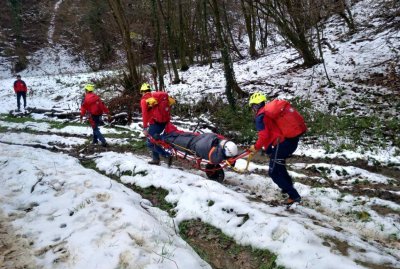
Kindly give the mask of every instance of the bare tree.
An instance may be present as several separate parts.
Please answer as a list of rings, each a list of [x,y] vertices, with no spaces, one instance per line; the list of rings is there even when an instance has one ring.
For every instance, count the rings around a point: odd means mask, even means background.
[[[244,59],[244,57],[240,52],[240,51],[236,45],[235,39],[233,35],[233,32],[230,20],[228,17],[228,8],[225,2],[226,1],[222,1],[222,9],[223,13],[224,23],[225,36],[229,37],[230,42],[232,49],[237,55],[239,58],[240,59]]]
[[[352,13],[350,8],[351,6],[351,0],[327,0],[326,4],[326,8],[330,11],[328,14],[329,16],[331,12],[334,13],[338,14],[341,18],[343,18],[349,29],[349,33],[353,33],[356,31],[356,27]]]
[[[158,8],[163,18],[164,25],[166,29],[168,42],[168,46],[170,51],[173,51],[176,47],[176,43],[172,32],[171,19],[172,9],[172,5],[171,0],[168,0],[166,4],[167,4],[167,11],[165,12],[161,2],[160,0],[157,0],[158,4]],[[174,75],[173,83],[175,84],[180,83],[180,80],[177,66],[175,60],[175,59],[171,53],[168,53],[171,63]],[[154,15],[153,15],[158,24],[159,23],[158,14],[157,10],[154,10]],[[160,47],[157,49],[161,49]],[[156,26],[159,27],[159,25]]]
[[[118,27],[122,40],[123,45],[127,56],[127,61],[129,76],[125,76],[125,85],[128,91],[132,91],[135,93],[139,92],[137,90],[142,82],[142,78],[141,73],[138,66],[131,43],[130,33],[130,29],[125,16],[124,8],[122,5],[121,0],[108,0],[108,2],[113,14],[113,16]]]
[[[229,46],[227,38],[224,35],[223,24],[222,26],[220,15],[220,8],[218,4],[217,0],[210,0],[209,3],[212,9],[214,17],[214,21],[216,29],[217,36],[219,43],[224,70],[226,82],[225,93],[227,97],[229,103],[232,108],[235,108],[236,104],[236,99],[233,93],[236,93],[240,97],[246,96],[247,94],[241,90],[237,83],[234,72],[232,60],[229,51]]]
[[[178,0],[178,7],[179,13],[178,11],[179,17],[179,51],[181,70],[185,71],[189,69],[189,67],[186,60],[185,31],[185,24],[183,12],[183,7],[182,0]]]
[[[254,2],[253,0],[240,0],[242,10],[245,21],[245,24],[249,40],[249,53],[252,58],[254,58],[257,56],[256,45],[256,20]]]
[[[316,57],[313,45],[314,43],[311,33],[311,29],[317,22],[319,18],[311,15],[313,15],[312,11],[318,1],[314,0],[255,0],[259,5],[260,11],[272,18],[277,26],[282,36],[286,41],[289,44],[296,49],[303,59],[305,66],[310,67],[320,62],[320,60]]]
[[[15,47],[15,54],[16,54],[18,58],[14,65],[14,70],[15,72],[19,72],[25,69],[28,63],[28,61],[26,57],[26,51],[23,46],[22,29],[22,5],[21,0],[9,0],[10,6],[11,4],[12,23],[12,27],[15,39],[14,45]]]
[[[210,25],[211,21],[208,7],[208,0],[195,0],[196,4],[193,17],[192,27],[187,31],[192,33],[192,37],[190,40],[193,53],[196,53],[195,57],[196,56],[199,62],[203,64],[208,63],[211,69],[212,65],[212,60],[211,56],[213,49],[214,49],[212,45],[214,37],[214,34]]]

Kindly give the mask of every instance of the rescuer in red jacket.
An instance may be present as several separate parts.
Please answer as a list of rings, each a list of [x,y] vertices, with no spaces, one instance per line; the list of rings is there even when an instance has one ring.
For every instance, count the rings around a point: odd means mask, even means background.
[[[26,98],[27,90],[28,90],[25,82],[22,80],[20,75],[17,75],[17,79],[14,83],[14,92],[16,93],[17,97],[17,111],[20,111],[20,102],[21,96],[22,96],[24,103],[24,110],[26,107]]]
[[[254,153],[263,148],[264,148],[267,154],[270,158],[269,167],[269,175],[272,179],[281,189],[282,193],[286,193],[289,197],[285,202],[288,207],[295,203],[301,203],[301,197],[293,185],[292,179],[288,173],[285,165],[286,163],[286,159],[291,156],[298,146],[299,140],[301,133],[294,137],[289,138],[284,136],[282,130],[278,125],[276,121],[266,115],[265,112],[266,103],[267,99],[265,95],[259,92],[256,92],[250,97],[249,104],[255,115],[255,123],[258,134],[258,138],[255,144],[250,147],[250,151]]]
[[[90,124],[93,130],[93,144],[98,144],[98,141],[100,141],[103,147],[108,146],[104,137],[101,133],[99,127],[102,121],[102,116],[104,112],[108,115],[108,119],[110,122],[111,118],[109,113],[109,109],[104,105],[99,96],[93,93],[95,86],[92,84],[86,84],[85,87],[85,96],[81,106],[80,121],[82,122],[83,115],[87,115]]]
[[[143,132],[146,136],[150,135],[151,136],[160,135],[164,130],[166,126],[170,121],[170,115],[169,106],[167,105],[164,106],[164,101],[168,103],[168,95],[164,92],[152,92],[149,83],[143,83],[140,89],[140,93],[142,94],[141,102],[140,102],[142,114],[143,124]],[[149,164],[158,165],[160,164],[160,154],[167,159],[168,166],[171,166],[172,160],[172,156],[167,153],[160,147],[151,143],[150,138],[147,141],[147,146],[151,149],[152,153],[152,160],[148,162]]]

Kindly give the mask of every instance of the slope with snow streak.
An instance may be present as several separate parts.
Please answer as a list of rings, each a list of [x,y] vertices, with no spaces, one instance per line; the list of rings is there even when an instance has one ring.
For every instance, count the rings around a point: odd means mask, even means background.
[[[358,268],[356,260],[368,264],[386,264],[389,268],[399,266],[399,244],[389,239],[393,234],[397,236],[399,215],[390,214],[382,216],[372,209],[375,204],[391,208],[393,212],[400,212],[400,205],[377,198],[350,195],[337,190],[325,187],[314,187],[304,184],[296,183],[296,187],[304,198],[305,207],[299,207],[293,212],[285,211],[283,207],[271,207],[268,201],[280,199],[280,192],[276,185],[268,177],[256,174],[242,175],[227,171],[225,186],[211,181],[205,180],[201,171],[191,171],[183,172],[176,169],[167,169],[163,167],[148,166],[143,159],[133,155],[110,152],[95,155],[98,169],[105,173],[119,176],[123,171],[142,170],[148,172],[147,176],[124,176],[120,179],[127,185],[133,183],[142,187],[154,186],[169,190],[167,201],[176,205],[177,217],[173,220],[177,225],[181,220],[198,218],[218,228],[241,244],[246,244],[259,248],[267,248],[278,255],[278,263],[290,268],[302,268],[309,267],[327,268],[337,262],[347,264],[347,268]],[[63,129],[51,129],[50,125],[42,122],[16,123],[11,124],[0,120],[0,124],[12,130],[1,134],[0,142],[12,143],[15,136],[20,143],[36,141],[42,145],[57,141],[61,143],[65,138],[61,136]],[[69,202],[66,212],[75,216],[89,208],[96,212],[99,205],[94,204],[93,199],[81,197],[78,202]],[[57,198],[70,180],[42,180],[32,193],[36,193],[46,186]],[[20,186],[19,178],[26,175],[21,166],[13,170],[8,192],[19,192]],[[42,161],[51,163],[45,165],[53,169],[58,179],[70,168],[46,156]],[[158,213],[158,209],[146,206],[147,212],[152,212],[157,220],[171,227],[171,219],[165,214]],[[45,130],[57,131],[60,135],[50,138],[46,135],[24,133],[18,134],[12,132],[25,129],[29,125],[29,130],[41,132]],[[384,183],[390,182],[386,178],[372,173],[353,169],[356,174],[362,173],[372,181],[378,180]],[[32,201],[14,211],[25,215],[25,211],[36,210],[31,204],[38,202]],[[98,190],[101,199],[114,182],[106,178],[107,183],[99,187],[103,190]],[[262,171],[266,175],[268,170],[267,166],[250,163],[249,169]],[[69,133],[82,134],[85,127],[68,126]],[[356,217],[356,212],[367,212],[371,218],[367,221],[362,221]],[[67,226],[76,233],[80,233],[82,223],[76,222]],[[84,170],[81,180],[85,186],[86,177],[93,177],[91,170]],[[21,155],[22,159],[19,163],[29,163],[30,157]],[[47,229],[51,235],[61,228],[57,226]],[[40,255],[49,250],[45,247],[36,249]],[[301,171],[289,172],[296,177],[302,177]],[[245,165],[245,160],[237,160],[237,167]],[[54,244],[66,244],[61,236]],[[46,175],[39,172],[33,176],[40,179]],[[119,196],[128,191],[121,187]],[[131,224],[132,219],[124,219],[125,223]],[[303,167],[303,164],[293,164],[293,167]],[[113,243],[113,237],[103,240]],[[9,166],[3,158],[2,166]],[[14,156],[9,151],[5,156]],[[29,188],[36,182],[29,182]],[[323,167],[327,164],[314,164]],[[79,146],[79,142],[70,146]],[[261,199],[252,199],[258,195]],[[262,199],[268,203],[259,203]],[[248,220],[242,216],[248,214]],[[64,262],[70,262],[67,256]],[[111,128],[109,133],[115,133]],[[336,170],[335,166],[331,165],[332,169]],[[98,223],[96,218],[92,223]],[[75,184],[71,188],[76,189]]]
[[[361,232],[357,232],[357,228],[362,228],[353,226],[346,228],[346,222],[341,230],[330,224],[335,216],[329,216],[329,211],[326,213],[311,209],[301,209],[296,214],[286,213],[282,207],[272,207],[262,203],[250,201],[245,194],[238,193],[220,184],[186,172],[162,167],[149,166],[145,161],[130,154],[120,154],[112,152],[100,154],[101,158],[96,159],[97,167],[106,173],[118,175],[123,171],[130,171],[137,167],[148,172],[147,176],[122,176],[121,181],[126,184],[134,184],[144,188],[151,186],[159,187],[168,190],[167,201],[176,204],[176,215],[175,220],[178,224],[182,220],[198,218],[218,228],[241,244],[253,246],[257,248],[267,248],[278,255],[278,263],[289,268],[337,268],[338,263],[344,268],[363,268],[358,263],[385,265],[392,267],[400,266],[399,246],[387,247],[381,245],[377,242],[365,242]],[[323,204],[319,209],[327,209],[334,204],[334,199],[323,192],[313,194],[311,189],[307,186],[298,186],[301,193],[306,198],[320,200]],[[256,175],[250,177],[264,187],[264,191],[269,184],[274,189],[270,180]],[[347,246],[347,256],[336,250],[335,242],[344,242]],[[228,173],[228,182],[230,177],[241,177],[234,173]],[[387,224],[395,221],[389,217],[383,222]],[[246,221],[242,214],[247,214],[250,218]],[[213,205],[209,206],[209,201],[214,201]],[[370,224],[366,224],[363,228],[367,228]],[[373,232],[379,232],[376,228]],[[350,218],[346,221],[351,222]]]
[[[1,182],[0,195],[1,207],[5,214],[17,216],[12,223],[17,232],[31,242],[36,258],[36,262],[39,268],[169,268],[210,268],[175,232],[171,227],[171,221],[167,214],[155,208],[146,211],[140,204],[145,203],[137,193],[89,169],[83,168],[76,159],[63,154],[57,154],[44,150],[27,147],[7,145],[0,143],[0,156]],[[162,219],[170,225],[164,225],[156,219]]]

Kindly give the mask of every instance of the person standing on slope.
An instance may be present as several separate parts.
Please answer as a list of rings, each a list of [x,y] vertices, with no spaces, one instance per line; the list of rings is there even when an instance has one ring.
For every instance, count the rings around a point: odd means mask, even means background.
[[[28,90],[25,82],[22,80],[20,75],[17,75],[17,79],[14,83],[13,87],[17,97],[17,111],[20,111],[20,100],[22,96],[24,104],[24,109],[26,109],[26,95]]]
[[[104,112],[108,115],[108,119],[110,122],[111,118],[109,113],[109,109],[105,106],[100,97],[94,94],[94,90],[95,86],[92,84],[88,84],[84,86],[85,92],[85,96],[81,106],[80,121],[82,122],[83,116],[87,114],[90,124],[93,130],[93,139],[92,143],[97,145],[99,140],[104,148],[108,145],[104,137],[101,133],[99,127],[102,121],[102,116]]]
[[[170,121],[170,105],[174,103],[174,99],[168,96],[167,92],[156,91],[158,92],[152,92],[149,83],[143,83],[140,89],[140,92],[142,96],[140,103],[142,115],[143,125],[143,132],[146,137],[151,136],[151,137],[158,136],[163,132],[166,126]],[[167,153],[159,146],[153,144],[148,137],[147,142],[147,146],[151,149],[152,153],[152,160],[147,163],[155,165],[160,165],[160,155],[167,158],[168,166],[171,166],[172,162],[172,156]]]
[[[292,155],[297,148],[300,136],[306,132],[307,128],[301,115],[285,100],[274,100],[266,104],[267,99],[265,95],[259,92],[252,94],[249,101],[249,105],[255,115],[255,124],[258,134],[258,138],[255,144],[249,149],[253,154],[262,148],[266,149],[266,154],[270,156],[269,169],[269,175],[275,183],[279,186],[283,193],[289,194],[289,198],[284,202],[287,206],[301,202],[301,197],[293,185],[292,179],[288,173],[286,166],[286,159]]]

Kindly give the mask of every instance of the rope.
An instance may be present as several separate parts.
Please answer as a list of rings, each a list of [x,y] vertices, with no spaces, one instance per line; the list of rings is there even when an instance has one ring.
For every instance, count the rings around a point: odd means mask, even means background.
[[[277,144],[276,149],[273,160],[273,165],[271,169],[270,173],[272,173],[275,167],[276,162],[277,158],[277,156],[279,148],[279,138],[277,138]]]

